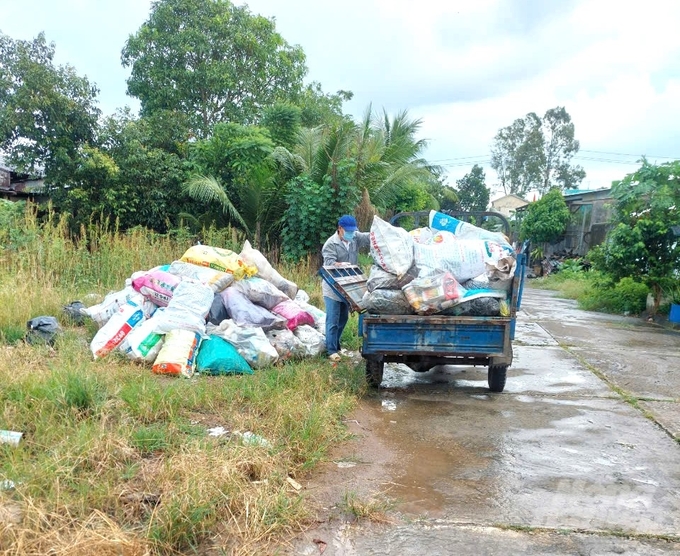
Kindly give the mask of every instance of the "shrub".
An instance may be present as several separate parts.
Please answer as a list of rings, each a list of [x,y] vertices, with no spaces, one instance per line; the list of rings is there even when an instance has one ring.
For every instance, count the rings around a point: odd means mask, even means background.
[[[623,278],[612,287],[605,282],[596,282],[590,293],[581,301],[581,305],[584,309],[604,311],[609,313],[628,314],[639,314],[645,310],[647,297],[650,290],[646,285],[635,281],[629,277]]]
[[[552,189],[539,200],[530,204],[521,225],[521,240],[528,239],[535,243],[550,243],[559,238],[565,231],[570,218],[570,212],[559,189]]]

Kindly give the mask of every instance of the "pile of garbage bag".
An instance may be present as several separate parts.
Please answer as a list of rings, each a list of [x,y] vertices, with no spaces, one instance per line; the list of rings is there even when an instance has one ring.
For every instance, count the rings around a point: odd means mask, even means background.
[[[371,227],[370,250],[374,262],[367,280],[367,291],[362,300],[362,306],[368,313],[397,315],[414,314],[426,315],[437,314],[464,316],[508,316],[512,284],[517,264],[515,251],[504,234],[486,230],[436,211],[430,211],[429,226],[408,231],[390,224],[375,216]]]
[[[121,353],[133,360],[150,363],[154,373],[190,377],[196,372],[207,374],[251,374],[253,370],[294,357],[317,356],[325,351],[325,313],[309,303],[309,296],[294,283],[281,276],[260,252],[246,241],[240,254],[222,248],[200,245],[189,248],[179,260],[145,271],[134,272],[121,291],[110,293],[98,305],[78,308],[81,314],[94,320],[100,326],[90,345],[94,358],[103,358],[113,352]]]

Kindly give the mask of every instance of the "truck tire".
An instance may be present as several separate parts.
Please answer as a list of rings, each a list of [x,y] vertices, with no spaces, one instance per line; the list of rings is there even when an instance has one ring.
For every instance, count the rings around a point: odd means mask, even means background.
[[[493,392],[503,392],[506,383],[507,365],[499,365],[495,366],[488,366],[488,381],[489,389]]]
[[[366,379],[369,386],[377,388],[379,387],[383,379],[384,363],[383,361],[371,360],[370,359],[366,361]]]

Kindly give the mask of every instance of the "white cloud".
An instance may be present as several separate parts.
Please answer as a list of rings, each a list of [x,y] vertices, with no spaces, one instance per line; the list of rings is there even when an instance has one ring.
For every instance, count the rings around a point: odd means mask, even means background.
[[[129,35],[135,32],[148,17],[150,0],[119,0],[115,2],[102,2],[94,0],[63,0],[56,2],[49,0],[23,0],[19,2],[6,2],[0,13],[0,30],[14,39],[31,40],[43,31],[48,42],[54,42],[56,49],[55,61],[59,64],[68,64],[74,67],[79,75],[85,75],[100,88],[100,105],[105,113],[110,114],[117,108],[125,105],[138,106],[136,101],[126,96],[126,80],[130,72],[121,66],[120,53]]]

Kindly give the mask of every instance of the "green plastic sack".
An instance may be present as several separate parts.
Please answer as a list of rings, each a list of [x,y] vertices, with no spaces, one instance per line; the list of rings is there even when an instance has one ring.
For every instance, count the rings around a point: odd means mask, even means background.
[[[225,340],[217,336],[212,335],[201,343],[197,358],[197,372],[204,374],[216,375],[233,374],[253,374],[253,371],[244,358],[240,355],[235,347]]]

